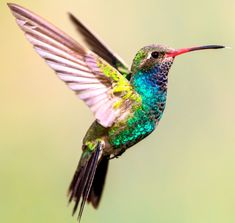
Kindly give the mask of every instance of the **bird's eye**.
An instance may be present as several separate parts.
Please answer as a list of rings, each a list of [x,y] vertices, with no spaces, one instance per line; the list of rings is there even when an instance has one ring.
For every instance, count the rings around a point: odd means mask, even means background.
[[[155,51],[151,53],[151,57],[155,59],[159,57],[159,52]]]

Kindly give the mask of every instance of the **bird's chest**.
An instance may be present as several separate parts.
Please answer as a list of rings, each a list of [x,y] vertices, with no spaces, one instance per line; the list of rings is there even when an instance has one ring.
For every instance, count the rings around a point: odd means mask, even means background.
[[[166,90],[167,79],[165,80],[157,78],[156,79],[156,75],[146,74],[141,73],[136,75],[136,77],[132,83],[136,91],[141,95],[142,99],[142,107],[138,109],[132,114],[128,116],[123,120],[117,121],[114,126],[111,127],[108,134],[109,141],[112,147],[117,150],[121,149],[122,150],[128,148],[137,143],[144,138],[149,135],[153,131],[160,120],[162,116],[165,107],[167,91]]]
[[[120,150],[126,149],[132,146],[140,141],[151,133],[153,132],[161,118],[165,107],[165,101],[163,101],[163,98],[157,98],[159,99],[158,103],[156,102],[155,106],[148,107],[150,105],[143,103],[142,107],[134,112],[134,114],[130,114],[126,119],[118,122],[112,127],[110,129],[108,133],[109,142],[114,149]]]
[[[142,108],[137,110],[134,114],[130,115],[130,117],[124,120],[118,122],[112,127],[110,129],[108,133],[109,138],[109,142],[111,145],[115,150],[124,149],[128,148],[135,144],[148,135],[155,129],[156,124],[156,120],[152,117],[145,111]]]

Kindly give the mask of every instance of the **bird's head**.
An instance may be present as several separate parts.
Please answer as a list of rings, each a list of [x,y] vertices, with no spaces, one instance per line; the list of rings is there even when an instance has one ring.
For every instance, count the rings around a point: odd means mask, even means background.
[[[165,68],[167,72],[168,72],[176,56],[181,55],[188,52],[199,50],[224,48],[224,46],[218,45],[210,45],[195,47],[176,49],[171,48],[164,45],[156,44],[151,44],[153,45],[146,46],[139,50],[135,56],[132,66],[131,70],[133,74],[137,72],[138,71],[146,71],[150,70],[155,67],[161,67]]]

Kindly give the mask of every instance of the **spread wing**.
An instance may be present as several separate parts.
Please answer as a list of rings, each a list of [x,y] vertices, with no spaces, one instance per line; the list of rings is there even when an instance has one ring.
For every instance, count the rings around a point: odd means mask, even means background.
[[[91,50],[104,59],[110,64],[114,67],[122,74],[126,77],[130,72],[127,65],[124,62],[121,58],[117,55],[108,47],[93,33],[80,21],[73,15],[70,13],[69,12],[69,17],[72,22],[75,26],[78,31],[83,37],[83,38]]]
[[[134,90],[127,79],[123,76],[112,66],[94,53],[84,48],[70,37],[43,19],[26,9],[15,4],[8,4],[13,14],[16,18],[17,23],[24,32],[26,37],[30,41],[37,52],[57,74],[59,78],[65,82],[71,90],[75,92],[78,97],[84,101],[94,114],[98,122],[105,127],[110,127],[118,118],[126,114],[131,114],[135,109],[141,105],[141,97]]]

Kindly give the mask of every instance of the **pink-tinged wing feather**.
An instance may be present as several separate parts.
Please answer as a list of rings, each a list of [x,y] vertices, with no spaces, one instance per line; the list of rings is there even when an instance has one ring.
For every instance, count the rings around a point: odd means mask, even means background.
[[[141,102],[140,96],[134,91],[126,78],[121,75],[118,71],[105,61],[92,52],[84,48],[70,37],[40,17],[31,12],[30,11],[15,4],[8,4],[13,14],[16,18],[17,23],[24,32],[26,37],[30,41],[37,52],[57,74],[59,78],[65,82],[71,90],[75,92],[77,96],[85,102],[94,114],[98,122],[105,127],[109,127],[121,116],[126,113],[130,113],[138,106],[140,106]]]

